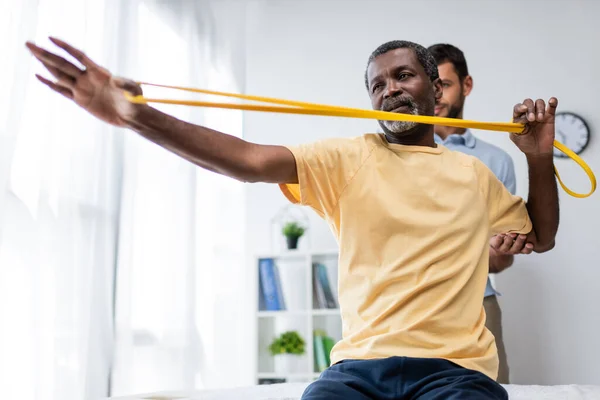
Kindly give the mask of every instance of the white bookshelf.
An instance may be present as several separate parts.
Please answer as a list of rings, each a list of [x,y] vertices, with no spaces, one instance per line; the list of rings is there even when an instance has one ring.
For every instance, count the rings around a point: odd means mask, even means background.
[[[285,305],[285,310],[270,311],[260,310],[258,300],[256,304],[256,333],[255,337],[257,341],[256,354],[255,382],[265,379],[284,379],[288,382],[307,382],[316,379],[320,374],[315,365],[313,334],[315,329],[323,330],[336,342],[341,339],[341,320],[339,308],[318,308],[318,304],[313,304],[313,263],[319,263],[325,266],[328,281],[337,304],[338,301],[337,293],[338,273],[338,249],[316,251],[292,250],[276,253],[256,255],[253,260],[256,273],[255,289],[256,300],[261,296],[259,262],[262,259],[272,258],[279,274]],[[305,342],[305,353],[297,359],[297,368],[290,372],[276,371],[274,358],[269,352],[268,348],[273,339],[282,333],[290,330],[298,331]]]

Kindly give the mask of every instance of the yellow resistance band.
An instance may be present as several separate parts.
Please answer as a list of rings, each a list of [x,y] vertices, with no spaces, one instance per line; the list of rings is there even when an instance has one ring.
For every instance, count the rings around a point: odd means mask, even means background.
[[[133,96],[125,91],[126,98],[130,101],[137,104],[158,103],[242,110],[295,114],[326,116],[397,121],[406,121],[420,123],[455,127],[507,132],[521,134],[524,129],[524,124],[496,122],[483,122],[459,119],[396,113],[381,111],[327,105],[250,95],[246,95],[185,87],[164,85],[142,82],[137,82],[141,85],[159,87],[253,101],[280,105],[276,106],[255,105],[170,99],[162,99],[148,98],[141,96]],[[555,166],[555,174],[561,186],[569,195],[579,198],[588,197],[596,191],[596,178],[590,167],[575,153],[563,144],[555,140],[553,146],[567,155],[577,163],[586,173],[591,183],[591,191],[586,194],[577,193],[567,188],[561,179]]]

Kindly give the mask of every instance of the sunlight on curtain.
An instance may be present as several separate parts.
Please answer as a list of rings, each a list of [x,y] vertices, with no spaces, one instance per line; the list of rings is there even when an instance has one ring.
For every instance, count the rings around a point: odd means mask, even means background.
[[[112,391],[114,395],[158,390],[169,385],[182,386],[190,369],[188,365],[195,357],[189,326],[193,323],[188,281],[193,268],[192,246],[193,234],[192,204],[195,167],[188,162],[137,136],[129,135],[126,139],[126,153],[118,277],[116,337],[116,357]],[[183,38],[177,34],[147,4],[141,3],[138,10],[137,51],[138,64],[135,78],[159,82],[187,80],[189,59],[187,46]],[[184,107],[157,107],[179,118],[189,119],[189,111]],[[144,88],[147,95],[157,92],[151,88]]]
[[[0,389],[5,397],[29,400],[77,400],[105,395],[111,356],[111,304],[120,172],[119,140],[114,130],[92,119],[68,101],[47,89],[34,78],[35,71],[50,76],[38,63],[34,63],[23,45],[27,39],[49,46],[48,34],[65,38],[86,50],[92,58],[105,60],[111,65],[116,59],[112,50],[117,36],[116,25],[111,26],[111,20],[118,11],[114,0],[11,0],[2,10],[2,54],[6,57],[1,64],[0,121],[2,156],[0,171]]]
[[[191,390],[218,384],[227,371],[217,360],[231,360],[231,352],[216,349],[219,339],[237,337],[239,331],[220,324],[223,310],[217,296],[236,288],[235,278],[230,280],[233,284],[220,286],[219,276],[243,265],[242,188],[240,183],[193,166],[188,162],[135,135],[126,137],[123,201],[122,205],[117,290],[115,366],[112,376],[112,395],[121,395],[157,391],[172,388]],[[185,0],[145,1],[139,6],[137,64],[134,78],[151,82],[239,91],[228,60],[221,62],[219,54],[226,49],[216,48],[214,13],[218,11],[217,2],[192,2]],[[186,121],[207,126],[241,137],[242,113],[238,111],[205,109],[163,105],[156,107]],[[145,87],[145,95],[181,98],[195,98],[195,94]],[[239,290],[229,299],[240,301]],[[220,328],[220,337],[214,334]]]

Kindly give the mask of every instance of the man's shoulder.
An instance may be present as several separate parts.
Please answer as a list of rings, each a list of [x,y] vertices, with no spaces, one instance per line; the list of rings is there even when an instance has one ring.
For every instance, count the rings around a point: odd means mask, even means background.
[[[297,160],[301,159],[310,163],[315,162],[320,163],[325,162],[332,167],[343,168],[353,168],[354,165],[361,164],[365,161],[377,146],[376,141],[376,137],[370,134],[364,134],[359,136],[341,137],[334,137],[324,138],[309,142],[297,145],[287,145],[286,147],[291,150]]]
[[[351,149],[372,148],[376,146],[379,139],[378,138],[377,134],[363,134],[363,135],[344,137],[333,137],[320,139],[303,145],[304,146],[309,146],[314,148],[333,149],[339,148],[342,149]]]

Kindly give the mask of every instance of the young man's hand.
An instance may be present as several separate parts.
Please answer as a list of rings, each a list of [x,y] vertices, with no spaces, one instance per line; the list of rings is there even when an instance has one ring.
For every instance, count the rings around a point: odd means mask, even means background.
[[[533,245],[526,242],[527,236],[523,234],[519,235],[512,233],[514,234],[501,234],[493,236],[490,240],[490,255],[508,255],[527,254],[531,254],[533,250]]]
[[[507,234],[494,235],[490,240],[490,252],[489,273],[498,273],[503,271],[512,265],[514,260],[514,255],[521,254],[531,254],[533,250],[533,244],[527,242],[527,235]]]

